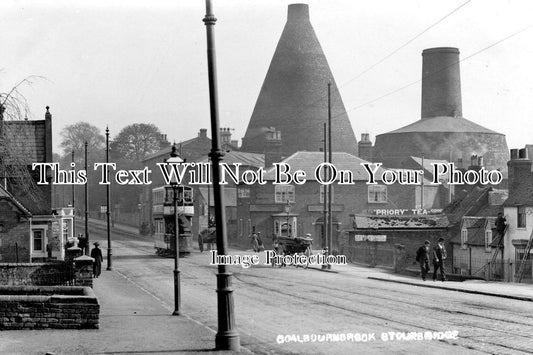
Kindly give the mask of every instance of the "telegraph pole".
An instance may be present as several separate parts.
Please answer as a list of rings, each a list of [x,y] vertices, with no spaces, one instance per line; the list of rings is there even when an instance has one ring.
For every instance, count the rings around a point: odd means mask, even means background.
[[[106,186],[106,208],[107,230],[107,270],[110,271],[112,270],[112,247],[111,243],[110,222],[110,181]],[[106,128],[106,163],[109,163],[109,130],[107,125]],[[108,165],[106,165],[106,176],[108,176]]]
[[[217,20],[212,11],[211,0],[206,0],[206,14],[203,20],[206,27],[207,37],[207,51],[209,84],[210,104],[210,116],[212,136],[212,149],[210,155],[212,163],[213,173],[213,191],[215,206],[215,215],[217,235],[217,250],[219,255],[226,255],[227,249],[226,220],[224,202],[224,189],[220,182],[220,162],[224,154],[220,147],[220,142],[218,110],[217,78],[216,67],[216,55],[214,37],[214,27]],[[215,342],[217,350],[231,350],[238,351],[240,348],[240,338],[235,328],[233,295],[232,282],[232,275],[227,265],[218,265],[217,284],[218,322],[218,331],[216,335]]]

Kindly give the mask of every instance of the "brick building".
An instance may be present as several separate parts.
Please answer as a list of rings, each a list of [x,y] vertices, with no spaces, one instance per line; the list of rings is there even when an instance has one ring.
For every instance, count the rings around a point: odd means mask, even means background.
[[[273,235],[280,236],[286,235],[301,236],[311,233],[314,240],[314,247],[323,247],[324,203],[324,184],[318,181],[314,171],[324,160],[324,152],[295,152],[294,154],[279,163],[289,165],[292,172],[299,170],[305,172],[306,182],[302,184],[273,184],[275,177],[275,168],[271,168],[265,172],[265,184],[239,185],[237,194],[238,240],[245,240],[253,228],[261,232],[268,238]],[[361,164],[368,162],[347,153],[335,152],[332,156],[332,163],[340,174],[340,170],[352,173],[353,181],[349,184],[332,183],[333,245],[337,248],[339,233],[344,229],[351,229],[351,214],[372,210],[394,209],[399,205],[409,208],[415,208],[413,193],[414,186],[384,185],[379,182],[375,185],[367,184],[368,174]]]
[[[404,256],[407,266],[415,261],[417,249],[423,244],[425,240],[429,240],[432,248],[437,245],[439,237],[449,241],[449,235],[448,229],[449,223],[448,219],[444,214],[433,215],[374,216],[354,214],[350,228],[346,230],[341,239],[341,245],[340,252],[346,255],[352,260],[360,262],[367,262],[374,265],[393,266],[395,248],[400,244],[405,252]],[[444,263],[448,271],[452,265],[449,257]]]
[[[52,116],[47,106],[44,120],[20,120],[0,121],[2,145],[1,177],[2,185],[0,193],[1,206],[0,221],[1,228],[0,237],[0,257],[5,261],[17,261],[22,262],[41,261],[51,258],[62,259],[64,255],[64,245],[67,237],[72,236],[73,222],[72,210],[61,209],[54,210],[54,206],[51,181],[51,176],[47,176],[48,184],[38,185],[38,171],[32,171],[32,163],[52,163]],[[30,175],[22,173],[25,169]]]
[[[529,158],[527,152],[527,148],[519,149],[511,149],[511,159],[508,163],[509,185],[509,197],[504,203],[504,214],[507,220],[508,228],[504,238],[504,260],[508,260],[513,263],[516,267],[507,269],[506,279],[515,280],[522,260],[526,259],[524,268],[523,279],[532,282],[533,278],[533,271],[531,250],[527,250],[527,246],[533,242],[533,183],[532,162]]]

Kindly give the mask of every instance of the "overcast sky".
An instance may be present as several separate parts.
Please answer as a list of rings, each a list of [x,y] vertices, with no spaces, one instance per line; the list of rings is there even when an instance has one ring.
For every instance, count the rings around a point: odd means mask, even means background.
[[[48,104],[53,115],[54,149],[58,153],[62,127],[80,121],[88,121],[104,130],[107,124],[113,136],[129,123],[154,122],[173,142],[195,137],[200,128],[210,128],[206,54],[206,33],[202,19],[205,13],[205,2],[200,0],[165,1],[161,0],[23,1],[3,0],[0,5],[2,16],[0,23],[0,88],[3,93],[30,74],[45,77],[22,89],[30,107],[29,118],[41,119]],[[457,47],[461,50],[461,74],[464,117],[485,127],[505,134],[510,149],[533,143],[533,29],[533,1],[455,0],[451,1],[401,0],[356,1],[352,0],[309,1],[311,21],[339,88],[357,138],[363,133],[370,133],[371,138],[414,122],[420,118],[421,52],[426,48],[446,46]],[[279,0],[213,0],[214,13],[218,20],[215,25],[221,126],[234,128],[234,138],[242,138],[286,20],[288,4],[295,1]],[[361,73],[465,3],[461,8],[371,70]],[[385,98],[379,98],[411,83],[415,83]]]

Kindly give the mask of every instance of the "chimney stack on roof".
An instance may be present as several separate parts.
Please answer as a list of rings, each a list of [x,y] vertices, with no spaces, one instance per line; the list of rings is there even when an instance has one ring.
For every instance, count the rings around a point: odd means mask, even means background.
[[[369,137],[369,133],[362,133],[361,135],[361,139],[358,143],[358,153],[360,158],[364,160],[372,162],[373,160],[373,149],[374,149]]]
[[[207,138],[207,129],[203,128],[199,130],[198,137],[200,138]]]
[[[514,188],[521,183],[528,183],[531,178],[532,161],[528,158],[527,149],[523,148],[524,149],[511,149],[510,154],[512,159],[507,163],[508,167],[508,183],[509,189]]]
[[[422,101],[421,120],[441,116],[462,118],[462,106],[459,59],[459,49],[450,47],[439,47],[435,48],[425,49],[422,54],[423,58],[422,75]]]
[[[272,167],[273,163],[279,163],[282,159],[282,155],[281,151],[282,149],[282,145],[281,132],[277,130],[273,127],[271,127],[265,132],[264,141],[265,166],[268,170],[268,168]]]

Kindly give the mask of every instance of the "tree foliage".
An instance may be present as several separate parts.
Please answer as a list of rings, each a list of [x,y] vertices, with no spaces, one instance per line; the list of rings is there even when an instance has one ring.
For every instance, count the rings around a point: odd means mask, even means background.
[[[61,132],[62,140],[60,145],[63,149],[65,155],[70,154],[73,150],[80,158],[85,149],[85,142],[87,142],[88,146],[87,148],[88,152],[102,152],[105,147],[105,139],[99,128],[86,122],[77,122],[77,123],[64,127]]]
[[[111,149],[114,153],[115,156],[139,162],[144,159],[147,155],[157,152],[160,148],[161,142],[161,131],[153,124],[136,123],[124,127],[114,139],[111,145]]]

